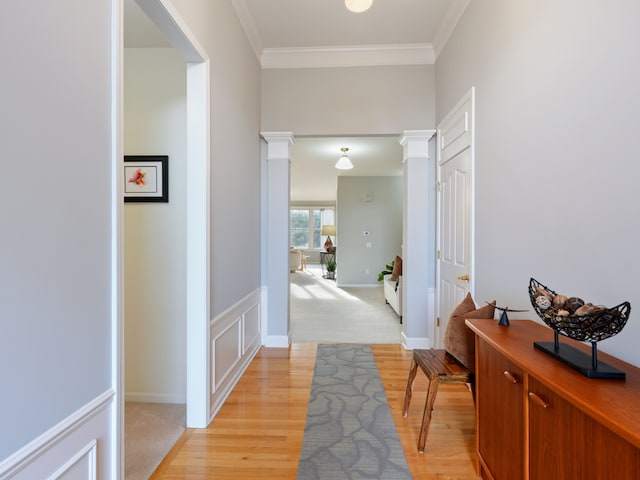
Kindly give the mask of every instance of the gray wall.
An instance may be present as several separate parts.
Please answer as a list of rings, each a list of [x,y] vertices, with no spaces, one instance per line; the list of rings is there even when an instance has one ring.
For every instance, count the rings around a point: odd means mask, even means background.
[[[187,181],[186,164],[186,64],[173,48],[136,48],[124,50],[124,75],[125,155],[144,155],[165,154],[169,156],[169,203],[125,203],[125,391],[127,401],[184,402],[186,393],[186,188]]]
[[[260,133],[260,67],[229,0],[173,0],[173,3],[211,59],[211,208],[211,272],[212,318],[218,315],[260,287],[261,271],[261,233]]]
[[[429,239],[426,247],[428,254],[427,261],[428,283],[427,288],[436,288],[436,260],[437,250],[436,246],[437,228],[437,137],[434,135],[429,142],[429,159],[427,163],[428,178],[426,187],[428,211],[426,222],[428,235]]]
[[[262,131],[293,131],[294,135],[399,134],[404,130],[435,128],[434,66],[425,66],[395,66],[340,68],[270,69],[262,71]]]
[[[398,255],[401,255],[402,237],[402,177],[362,177],[340,176],[338,180],[337,207],[337,230],[338,244],[336,257],[338,285],[378,285],[377,274]],[[369,231],[368,237],[363,235],[363,231]],[[371,243],[370,249],[365,245]]]
[[[638,306],[640,302],[636,279],[640,258],[637,242],[640,231],[640,204],[633,196],[640,173],[640,145],[637,141],[640,73],[640,3],[635,0],[621,0],[615,3],[590,0],[529,0],[525,1],[487,0],[471,3],[436,65],[437,116],[440,120],[470,87],[477,86],[476,142],[476,301],[497,298],[498,304],[530,309],[527,288],[530,275],[562,293],[580,296],[590,302],[613,306],[627,299],[634,308],[629,323],[619,335],[601,343],[600,347],[640,366]],[[536,318],[531,310],[520,317]]]
[[[0,254],[0,376],[2,383],[0,406],[0,460],[26,444],[111,387],[111,285],[111,137],[110,0],[83,2],[62,0],[58,2],[11,2],[4,5],[0,21],[0,40],[2,44],[2,69],[0,146],[2,170],[0,177],[0,222],[2,232]]]

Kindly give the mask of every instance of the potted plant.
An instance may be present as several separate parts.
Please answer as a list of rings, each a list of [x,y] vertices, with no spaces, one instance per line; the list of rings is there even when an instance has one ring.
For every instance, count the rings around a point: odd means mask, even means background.
[[[388,274],[392,274],[393,270],[393,267],[395,263],[395,259],[389,264],[385,265],[385,270],[381,271],[378,275],[378,282],[382,282],[384,280],[384,276]]]
[[[329,279],[335,279],[336,264],[335,259],[332,258],[327,261],[327,265],[326,266],[327,270],[327,274],[326,278]]]

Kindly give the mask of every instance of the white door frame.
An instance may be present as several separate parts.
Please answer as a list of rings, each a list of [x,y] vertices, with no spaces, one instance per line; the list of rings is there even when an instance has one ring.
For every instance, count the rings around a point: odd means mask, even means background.
[[[438,146],[437,151],[437,171],[438,187],[441,184],[442,149],[445,144],[454,144],[462,141],[470,149],[471,161],[470,171],[471,185],[471,197],[469,206],[470,224],[470,230],[468,238],[470,258],[469,263],[470,267],[469,272],[470,277],[469,284],[469,290],[473,295],[475,288],[475,87],[472,87],[458,102],[442,120],[437,127]],[[442,247],[441,242],[442,222],[441,213],[442,201],[440,189],[438,188],[437,207],[436,246],[437,250],[436,267],[436,287],[437,321],[435,322],[433,336],[436,341],[436,348],[443,348],[442,340],[447,320],[443,318],[441,295],[441,258]],[[443,127],[468,101],[471,105],[470,112],[465,115],[463,124],[457,125],[446,133],[443,133]]]
[[[289,214],[290,192],[290,148],[296,142],[292,132],[260,132],[266,144],[266,154],[264,161],[262,185],[264,193],[263,201],[267,204],[262,206],[262,219],[265,250],[266,257],[261,265],[265,270],[264,276],[267,292],[267,298],[262,307],[265,320],[262,336],[262,345],[275,348],[288,348],[291,342],[289,292]]]
[[[428,337],[429,326],[433,321],[435,306],[428,289],[429,266],[433,274],[433,266],[429,260],[426,246],[429,242],[427,219],[430,209],[428,204],[427,185],[434,173],[429,174],[427,166],[430,159],[429,142],[436,130],[405,130],[398,138],[403,147],[404,184],[403,189],[403,252],[405,264],[403,302],[403,321],[402,344],[408,349],[433,347],[433,343]],[[262,222],[265,227],[267,256],[262,265],[268,272],[265,279],[267,290],[267,300],[263,299],[263,309],[266,319],[263,331],[263,344],[272,347],[287,347],[290,343],[289,281],[288,277],[289,265],[288,254],[289,244],[288,230],[290,174],[289,169],[290,155],[289,148],[294,142],[294,132],[261,132],[267,144],[267,162],[282,162],[281,167],[263,167],[263,173],[268,172],[262,183],[265,194],[263,201],[267,200],[267,208],[262,211]],[[278,272],[272,273],[266,262],[272,262]],[[275,223],[280,228],[272,228]]]
[[[204,428],[209,423],[210,357],[210,182],[210,62],[205,52],[169,0],[134,0],[187,63],[187,167],[190,186],[187,192],[187,250],[186,254],[187,330],[187,427]],[[123,0],[113,0],[113,79],[112,102],[113,107],[112,160],[113,169],[112,200],[113,221],[112,234],[112,383],[116,392],[115,412],[112,418],[114,472],[119,472],[119,478],[124,476],[124,253],[123,162],[124,155],[123,102]]]
[[[433,233],[434,226],[433,214],[435,210],[431,193],[434,187],[432,159],[430,153],[430,141],[437,131],[433,130],[405,130],[399,140],[403,148],[403,243],[402,247],[403,265],[403,280],[402,305],[403,319],[402,342],[405,349],[424,349],[433,347],[433,340],[429,339],[430,325],[434,323],[434,311],[433,298],[429,287],[433,277],[433,264],[430,260],[434,250],[429,251],[430,237]]]

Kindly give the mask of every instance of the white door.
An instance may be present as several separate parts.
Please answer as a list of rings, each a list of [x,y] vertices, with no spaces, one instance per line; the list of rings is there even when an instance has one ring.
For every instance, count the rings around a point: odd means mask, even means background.
[[[473,234],[472,227],[473,205],[473,144],[474,92],[473,88],[443,120],[438,128],[438,174],[439,184],[438,207],[438,259],[437,263],[438,309],[438,320],[435,333],[436,346],[441,348],[447,323],[451,312],[472,289],[472,273],[473,267],[472,250]]]

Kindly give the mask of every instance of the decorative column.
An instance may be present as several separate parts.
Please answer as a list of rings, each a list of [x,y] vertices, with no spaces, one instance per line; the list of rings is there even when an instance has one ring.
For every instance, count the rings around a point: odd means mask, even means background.
[[[403,344],[406,349],[429,348],[433,346],[433,339],[428,337],[435,318],[435,259],[435,228],[436,222],[435,193],[436,183],[434,162],[430,162],[429,143],[436,130],[413,130],[404,131],[399,143],[403,146],[403,249],[403,290],[402,295],[403,317]]]
[[[263,132],[262,136],[267,143],[267,179],[266,186],[267,190],[266,233],[266,265],[267,309],[266,330],[263,334],[264,344],[269,347],[288,347],[290,343],[289,333],[289,215],[290,181],[290,159],[289,152],[290,146],[294,144],[294,138],[292,132]]]

